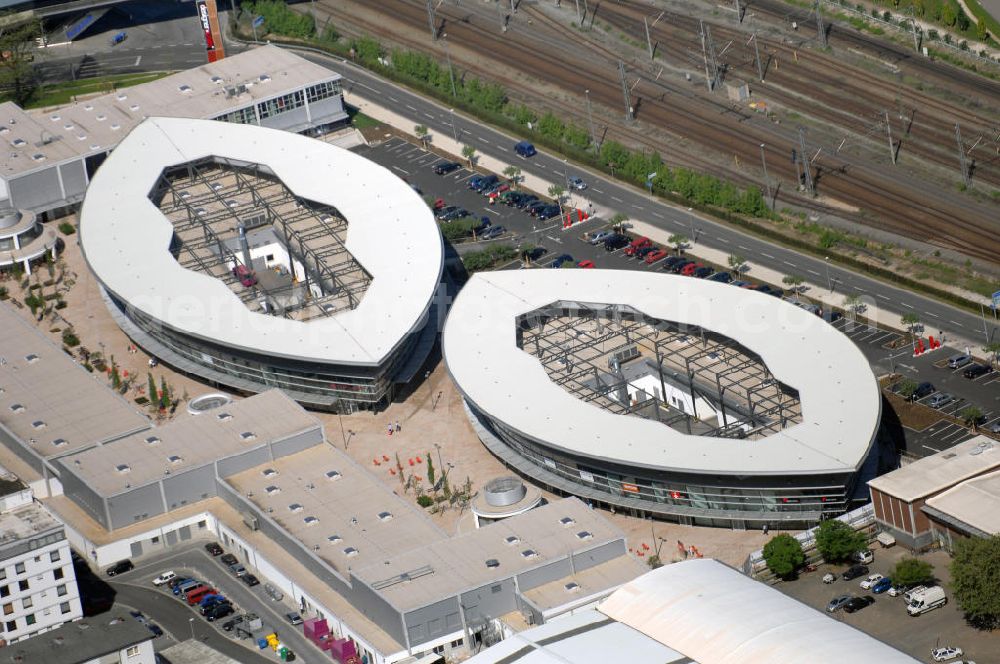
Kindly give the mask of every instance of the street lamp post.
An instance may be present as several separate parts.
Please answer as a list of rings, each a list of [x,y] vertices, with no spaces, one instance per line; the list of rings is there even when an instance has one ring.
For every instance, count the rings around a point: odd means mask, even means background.
[[[445,467],[442,460],[441,451],[441,445],[435,442],[434,445],[437,451],[439,459],[439,467],[443,472]]]
[[[190,618],[189,619],[189,623],[191,631],[191,636],[192,640],[195,640],[194,623],[194,618],[192,617]]]
[[[455,123],[454,108],[449,109],[451,119],[451,123],[453,131],[453,136],[457,145],[458,142],[457,131]]]
[[[596,135],[593,122],[591,103],[589,95],[589,89],[586,89],[585,92],[587,108],[589,128],[590,130],[592,148],[596,151],[597,147]]]

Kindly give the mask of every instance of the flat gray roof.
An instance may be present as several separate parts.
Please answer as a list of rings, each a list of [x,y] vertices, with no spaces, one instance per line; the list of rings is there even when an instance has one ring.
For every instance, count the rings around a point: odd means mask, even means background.
[[[30,538],[53,529],[61,528],[63,525],[37,503],[32,503],[0,514],[0,545],[5,545],[11,542],[23,539]]]
[[[587,550],[625,537],[619,529],[576,498],[565,498],[475,530],[406,550],[385,559],[369,560],[367,566],[355,569],[354,575],[369,585],[374,585],[387,601],[402,612],[433,603],[444,597],[450,596],[519,574],[573,554],[585,559]],[[603,583],[594,579],[592,591],[606,582],[605,589],[626,581],[616,574],[608,574]],[[492,558],[500,564],[489,568],[485,562]],[[629,580],[642,569],[636,565]],[[567,602],[574,598],[567,593]]]
[[[92,444],[150,428],[150,422],[140,411],[106,386],[104,375],[88,372],[13,310],[9,303],[0,302],[0,405],[0,423],[44,458],[62,455]]]
[[[225,113],[323,81],[342,79],[341,75],[307,60],[288,50],[269,45],[256,48],[156,80],[55,109],[25,111],[12,102],[0,103],[0,144],[7,142],[6,157],[0,167],[0,176],[8,179],[92,154],[105,152],[115,147],[132,129],[148,117],[165,116],[210,119]],[[240,85],[240,94],[229,97],[225,90]]]
[[[409,495],[404,501],[382,482],[342,451],[330,445],[324,444],[230,476],[226,481],[305,546],[347,578],[350,571],[425,545],[430,541],[447,541],[447,535],[417,506]],[[344,553],[353,548],[354,554]]]
[[[142,486],[170,474],[174,474],[263,446],[269,442],[322,426],[320,422],[280,390],[273,389],[197,415],[192,415],[185,412],[167,424],[134,434],[108,445],[96,446],[60,460],[100,495],[109,496],[127,491],[126,482],[134,487]]]
[[[116,654],[122,649],[153,639],[152,635],[147,628],[127,614],[116,616],[108,614],[73,622],[23,641],[8,645],[5,649],[4,657],[19,657],[20,664],[74,664],[95,661],[105,655]]]
[[[912,502],[918,499],[938,493],[967,479],[1000,468],[1000,443],[984,435],[980,435],[943,451],[911,462],[891,472],[868,481],[869,487],[907,502]]]
[[[311,138],[256,126],[176,118],[150,118],[133,130],[104,163],[90,184],[80,215],[80,241],[88,264],[105,288],[127,304],[170,329],[211,342],[257,354],[332,364],[380,366],[412,332],[423,326],[443,268],[443,246],[439,230],[428,206],[411,187],[385,168],[347,150]],[[337,209],[348,224],[344,247],[373,279],[357,307],[305,322],[250,310],[221,279],[183,268],[170,251],[175,228],[148,196],[165,168],[213,157],[266,166],[295,196]],[[137,274],[157,274],[157,279],[136,279]]]
[[[531,438],[571,454],[650,468],[694,472],[774,475],[856,472],[867,456],[879,426],[882,400],[868,361],[850,339],[813,314],[774,297],[723,284],[679,276],[615,270],[522,270],[476,273],[457,295],[444,328],[442,347],[449,371],[464,396],[486,415]],[[517,316],[557,303],[627,306],[652,318],[700,327],[733,339],[760,357],[776,380],[798,390],[803,420],[757,441],[690,435],[653,420],[612,413],[575,397],[550,379],[539,360],[517,346]]]

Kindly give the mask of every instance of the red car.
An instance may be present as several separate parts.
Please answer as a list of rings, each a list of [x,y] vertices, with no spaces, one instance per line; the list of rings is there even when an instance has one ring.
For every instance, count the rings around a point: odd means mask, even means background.
[[[593,269],[596,265],[590,260],[582,260],[577,265],[578,268],[589,269]]]
[[[632,241],[624,250],[625,255],[632,256],[640,249],[651,246],[652,244],[651,240],[646,237],[641,237]]]
[[[685,276],[691,276],[695,270],[699,268],[704,267],[702,263],[691,263],[682,269],[681,274]]]
[[[644,261],[648,264],[651,264],[663,259],[668,255],[668,250],[660,248],[662,249],[657,249],[647,254]]]
[[[247,266],[241,264],[235,266],[232,270],[233,275],[237,278],[244,287],[249,287],[255,285],[257,282],[257,278]]]

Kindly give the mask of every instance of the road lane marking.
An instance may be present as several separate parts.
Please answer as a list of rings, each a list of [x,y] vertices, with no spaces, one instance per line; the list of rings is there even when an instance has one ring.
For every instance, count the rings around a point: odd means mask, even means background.
[[[400,166],[393,165],[393,168],[407,175],[411,174],[407,171],[399,167]]]
[[[901,305],[911,309],[915,308],[913,306],[909,304],[904,302],[900,302]]]
[[[601,190],[594,188],[593,189],[594,191],[599,194],[603,194],[605,193]]]
[[[406,107],[407,108],[415,112],[417,112],[417,109],[411,105],[407,104]]]
[[[614,196],[611,196],[612,200],[616,201],[616,202],[620,203],[624,202],[619,198]]]
[[[654,216],[660,219],[664,219],[663,215],[660,214],[654,211],[654,212],[650,213]]]
[[[774,256],[771,255],[763,252],[761,252],[761,255],[769,259],[774,260]]]

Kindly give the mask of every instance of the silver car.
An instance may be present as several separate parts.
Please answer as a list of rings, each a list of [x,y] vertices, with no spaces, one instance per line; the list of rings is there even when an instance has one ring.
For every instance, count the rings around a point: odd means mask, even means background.
[[[928,400],[927,404],[933,408],[939,408],[949,403],[954,400],[953,396],[947,393],[939,392],[935,394]]]
[[[832,613],[841,609],[854,597],[851,595],[842,595],[831,600],[826,607],[826,611]]]
[[[596,245],[601,243],[608,238],[615,234],[613,230],[607,229],[598,231],[591,236],[589,241],[591,245]]]
[[[588,185],[583,179],[577,176],[571,176],[568,178],[568,182],[571,189],[577,190],[581,191],[587,189]]]

